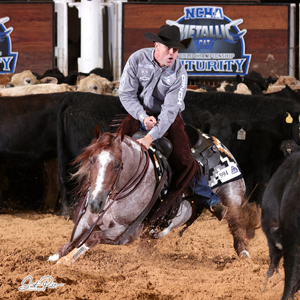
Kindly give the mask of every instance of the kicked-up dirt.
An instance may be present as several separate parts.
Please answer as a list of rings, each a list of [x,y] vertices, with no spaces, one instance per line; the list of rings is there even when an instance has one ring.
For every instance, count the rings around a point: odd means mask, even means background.
[[[207,212],[197,219],[195,223],[179,238],[180,229],[173,231],[163,238],[157,241],[156,245],[151,244],[140,247],[139,240],[128,246],[99,245],[89,251],[70,266],[59,265],[54,262],[48,262],[47,258],[54,253],[68,241],[73,227],[73,223],[60,216],[49,214],[39,214],[35,212],[22,212],[18,211],[0,215],[0,299],[69,299],[80,300],[91,299],[112,300],[118,299],[181,300],[213,299],[252,300],[273,300],[280,299],[283,291],[284,283],[284,273],[281,261],[280,270],[281,278],[275,275],[269,281],[265,292],[260,291],[269,265],[269,259],[267,241],[261,229],[257,229],[255,238],[251,241],[250,258],[238,258],[234,250],[232,237],[229,232],[226,221],[220,222]],[[31,285],[45,276],[51,276],[54,283],[61,284],[52,288],[46,287],[42,290],[36,291],[18,291],[22,281],[28,276],[32,277]],[[299,291],[294,299],[300,299]]]

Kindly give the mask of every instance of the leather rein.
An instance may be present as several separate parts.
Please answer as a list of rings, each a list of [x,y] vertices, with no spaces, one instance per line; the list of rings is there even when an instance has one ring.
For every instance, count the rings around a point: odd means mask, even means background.
[[[76,246],[78,248],[83,245],[90,236],[96,225],[103,216],[116,200],[120,200],[127,197],[135,191],[145,176],[149,166],[149,160],[150,162],[149,154],[146,148],[142,145],[142,154],[140,159],[139,164],[135,173],[124,186],[120,191],[117,191],[116,187],[119,181],[121,172],[123,169],[123,162],[120,166],[115,180],[111,190],[106,200],[106,203],[111,200],[113,200],[109,204],[106,209],[101,211],[98,215],[96,220],[87,232],[83,235],[79,241]],[[79,222],[81,218],[86,211],[88,203],[89,188],[81,205],[79,213],[76,219],[74,227],[71,235],[70,242],[73,242],[75,232],[77,228]],[[144,154],[146,154],[146,161],[142,171],[139,174],[138,172],[143,161]]]

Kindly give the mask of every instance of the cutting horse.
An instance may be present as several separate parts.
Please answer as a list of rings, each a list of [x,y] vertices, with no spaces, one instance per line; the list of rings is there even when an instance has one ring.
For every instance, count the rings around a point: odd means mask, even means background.
[[[139,236],[148,238],[151,232],[145,218],[153,205],[153,201],[159,198],[158,193],[163,189],[161,184],[157,183],[155,162],[149,158],[149,152],[134,139],[119,133],[106,133],[102,134],[98,126],[95,129],[95,138],[82,154],[77,157],[74,164],[78,164],[78,171],[73,175],[78,183],[78,192],[82,196],[75,209],[74,218],[75,225],[69,241],[47,260],[67,264],[73,262],[89,249],[99,244],[125,245],[135,241]],[[212,190],[219,195],[221,202],[229,208],[226,217],[229,228],[234,240],[234,248],[239,256],[249,257],[248,243],[250,239],[254,237],[255,227],[257,226],[252,209],[244,198],[245,186],[243,177],[223,184]],[[182,201],[175,217],[169,221],[167,228],[152,235],[151,238],[158,238],[165,235],[172,229],[180,227],[195,218],[195,201],[191,198],[185,197]]]

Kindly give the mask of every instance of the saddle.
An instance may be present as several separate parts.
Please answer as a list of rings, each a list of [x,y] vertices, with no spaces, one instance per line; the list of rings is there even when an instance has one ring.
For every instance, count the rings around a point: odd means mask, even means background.
[[[203,174],[204,174],[208,183],[209,170],[217,166],[220,160],[220,153],[218,149],[215,144],[202,135],[202,133],[193,126],[186,123],[186,132],[190,140],[192,146],[191,149],[191,155],[199,164]],[[158,139],[153,142],[154,147],[158,152],[162,154],[164,158],[163,163],[164,165],[169,164],[165,161],[170,155],[173,149],[172,144],[167,138],[163,137]],[[136,140],[143,137],[148,133],[145,131],[139,131],[134,134],[132,138]],[[160,155],[157,156],[161,159]]]

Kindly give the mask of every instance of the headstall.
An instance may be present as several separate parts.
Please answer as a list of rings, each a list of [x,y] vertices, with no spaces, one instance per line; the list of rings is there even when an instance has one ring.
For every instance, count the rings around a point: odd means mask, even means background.
[[[115,181],[110,192],[107,197],[106,202],[107,203],[112,200],[106,208],[106,209],[101,211],[98,215],[97,219],[90,228],[81,238],[77,244],[77,248],[83,245],[90,236],[96,225],[103,216],[111,206],[116,200],[120,200],[127,197],[131,194],[136,190],[140,183],[144,178],[149,166],[149,154],[146,148],[142,147],[143,152],[140,159],[139,164],[135,173],[123,187],[120,191],[117,191],[116,187],[119,181],[121,172],[123,169],[123,163],[119,168]],[[70,242],[72,242],[79,222],[84,213],[86,212],[86,208],[88,204],[88,198],[90,186],[87,192],[80,208],[80,210],[75,222],[73,230],[71,235]],[[146,161],[142,171],[139,174],[138,172],[143,161],[144,154],[146,154]]]

